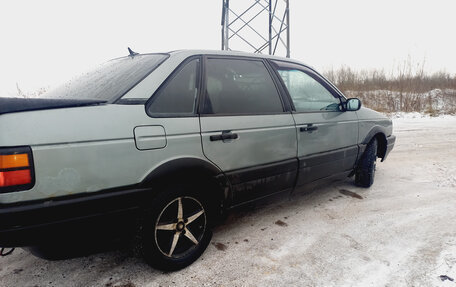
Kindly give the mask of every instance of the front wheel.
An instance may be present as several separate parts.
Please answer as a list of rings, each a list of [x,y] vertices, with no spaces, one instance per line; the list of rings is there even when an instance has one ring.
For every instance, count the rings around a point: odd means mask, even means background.
[[[375,175],[376,164],[377,156],[377,141],[375,138],[367,145],[366,149],[359,162],[355,172],[355,184],[362,187],[369,187],[373,184]]]
[[[141,242],[143,255],[147,262],[155,268],[163,270],[177,270],[186,267],[195,261],[204,252],[210,241],[212,234],[208,222],[209,217],[208,210],[208,205],[202,197],[192,193],[185,192],[177,188],[159,195],[151,211],[147,214],[143,224]]]

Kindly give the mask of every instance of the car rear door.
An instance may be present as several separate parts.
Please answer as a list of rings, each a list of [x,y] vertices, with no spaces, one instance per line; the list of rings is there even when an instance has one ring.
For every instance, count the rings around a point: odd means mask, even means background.
[[[294,120],[287,108],[272,77],[270,68],[263,59],[208,56],[205,60],[205,93],[200,108],[200,119],[203,150],[205,156],[220,168],[228,177],[231,184],[233,193],[232,204],[236,204],[279,191],[288,190],[294,186],[297,169],[297,144]]]
[[[303,185],[319,179],[343,173],[353,169],[358,153],[358,119],[356,113],[341,110],[341,101],[346,101],[325,79],[312,70],[304,66],[286,62],[274,61],[272,63],[287,90],[293,105],[293,116],[295,120],[298,142],[299,171],[297,186]]]

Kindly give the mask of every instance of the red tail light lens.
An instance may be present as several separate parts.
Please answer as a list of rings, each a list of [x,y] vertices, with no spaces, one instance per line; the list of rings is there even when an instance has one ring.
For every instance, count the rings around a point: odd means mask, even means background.
[[[31,147],[16,147],[14,148],[0,148],[0,193],[11,192],[25,190],[32,188],[34,184],[34,171]]]
[[[15,171],[12,171],[0,172],[0,187],[9,186],[19,185],[30,184],[32,181],[31,173],[30,170],[19,170]]]

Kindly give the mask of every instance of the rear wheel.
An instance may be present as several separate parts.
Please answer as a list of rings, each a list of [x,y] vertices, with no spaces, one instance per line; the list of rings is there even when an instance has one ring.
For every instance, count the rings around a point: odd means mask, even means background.
[[[143,223],[141,241],[143,255],[148,263],[155,268],[165,270],[177,270],[186,267],[192,263],[204,252],[210,241],[212,234],[208,224],[209,220],[208,203],[202,196],[190,191],[185,191],[184,187],[174,187],[167,190],[158,196],[153,207],[147,215]]]
[[[366,149],[361,158],[355,173],[355,184],[362,187],[369,187],[373,184],[375,175],[376,164],[377,156],[377,141],[375,138],[367,145]]]

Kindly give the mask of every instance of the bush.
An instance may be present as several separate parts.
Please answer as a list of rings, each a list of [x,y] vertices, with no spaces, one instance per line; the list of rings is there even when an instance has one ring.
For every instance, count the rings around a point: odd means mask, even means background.
[[[451,75],[443,71],[432,74],[428,74],[424,72],[424,65],[416,65],[415,69],[409,59],[393,73],[387,77],[385,70],[355,71],[348,67],[342,67],[336,70],[325,71],[324,75],[331,81],[348,97],[355,97],[360,98],[365,106],[381,112],[415,112],[428,113],[432,115],[445,114],[454,114],[456,111],[456,75]]]

